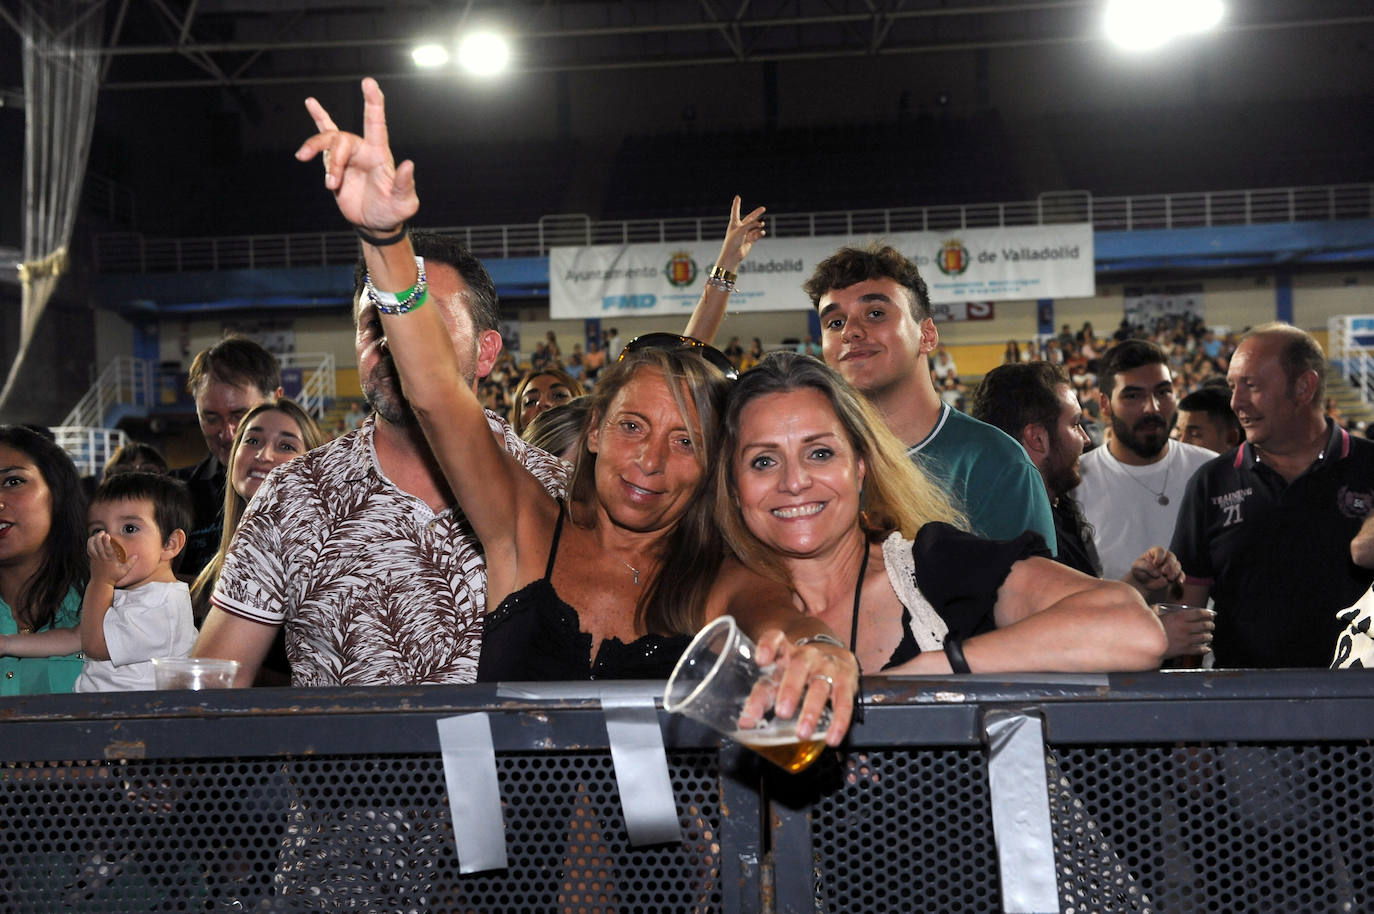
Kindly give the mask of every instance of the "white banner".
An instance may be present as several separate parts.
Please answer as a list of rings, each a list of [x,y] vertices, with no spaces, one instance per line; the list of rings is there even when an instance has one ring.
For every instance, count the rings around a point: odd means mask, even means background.
[[[940,232],[899,233],[881,238],[916,262],[928,286],[932,304],[946,304],[1092,296],[1095,292],[1093,234],[1090,223]],[[551,318],[593,318],[619,314],[641,316],[676,315],[685,318],[696,304],[720,245],[714,242],[553,247],[549,253]],[[820,238],[764,238],[739,269],[738,288],[729,301],[731,311],[806,310],[810,305],[801,287],[818,263],[844,244],[865,245],[868,239]]]

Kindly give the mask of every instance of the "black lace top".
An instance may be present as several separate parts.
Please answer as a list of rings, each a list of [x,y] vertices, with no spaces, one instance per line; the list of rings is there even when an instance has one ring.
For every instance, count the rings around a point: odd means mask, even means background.
[[[600,679],[666,679],[691,638],[687,635],[667,636],[648,634],[629,643],[611,637],[603,640],[594,660],[591,656],[592,634],[582,631],[577,610],[561,599],[550,581],[564,520],[560,511],[544,576],[511,594],[485,617],[477,681],[546,681]]]
[[[989,540],[960,531],[944,523],[932,522],[920,528],[913,544],[917,586],[949,628],[950,634],[961,640],[993,630],[996,626],[994,611],[998,591],[1016,561],[1034,556],[1051,557],[1043,538],[1036,531],[1027,531],[1015,539],[1004,541]],[[913,620],[910,611],[903,607],[903,638],[883,668],[888,669],[908,661],[922,653],[911,630]]]

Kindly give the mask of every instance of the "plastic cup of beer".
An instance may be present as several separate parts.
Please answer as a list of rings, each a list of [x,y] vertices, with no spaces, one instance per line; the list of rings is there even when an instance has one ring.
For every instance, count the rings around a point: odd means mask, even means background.
[[[1194,669],[1203,667],[1203,655],[1185,655],[1167,659],[1163,665],[1163,669]],[[1159,602],[1151,605],[1158,617],[1162,620],[1164,616],[1174,613],[1192,610],[1205,610],[1206,606],[1197,606],[1174,602]]]
[[[741,631],[732,616],[724,615],[702,629],[682,655],[669,678],[664,695],[664,706],[669,712],[682,714],[706,725],[759,754],[785,770],[794,773],[807,768],[826,747],[822,738],[799,740],[796,733],[797,717],[783,718],[776,714],[772,705],[782,678],[782,670],[770,665],[761,667],[756,661],[757,646]],[[757,724],[748,730],[739,727],[739,720],[749,697],[761,689],[769,707]],[[825,709],[816,728],[816,734],[824,734],[830,723],[830,708]]]
[[[239,663],[233,660],[206,658],[153,658],[156,688],[160,690],[200,690],[232,687]]]

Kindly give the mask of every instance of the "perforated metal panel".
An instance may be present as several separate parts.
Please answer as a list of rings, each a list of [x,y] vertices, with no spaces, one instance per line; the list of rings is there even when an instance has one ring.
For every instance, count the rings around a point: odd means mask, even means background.
[[[1095,912],[1229,912],[1370,911],[1368,850],[1374,843],[1374,823],[1365,816],[1367,798],[1374,795],[1374,750],[1366,745],[1182,745],[1052,749],[1046,758],[1061,912],[1068,914]],[[846,756],[843,779],[832,779],[812,808],[810,822],[817,909],[829,912],[985,912],[1001,910],[984,753],[954,750],[873,750]]]
[[[1142,898],[1141,908],[1162,912],[1233,911],[1237,912],[1368,911],[1370,899],[1367,849],[1374,844],[1374,823],[1366,814],[1374,786],[1374,751],[1366,744],[1230,744],[1215,746],[1193,744],[1150,748],[1082,748],[1058,752],[1061,769],[1084,816],[1094,821]],[[1089,897],[1060,890],[1066,911],[1100,910]]]
[[[811,811],[811,834],[818,867],[816,891],[818,909],[836,914],[905,914],[915,911],[984,913],[1001,909],[996,880],[987,878],[996,868],[985,754],[980,750],[952,750],[919,752],[879,750],[847,755],[836,778],[826,779],[840,788],[827,791]]]
[[[213,694],[139,693],[11,699],[0,727],[0,914],[184,912],[188,911],[680,914],[869,914],[921,912],[994,914],[1003,907],[983,733],[988,709],[1029,709],[1042,718],[1060,911],[1232,913],[1374,912],[1366,854],[1374,844],[1374,818],[1365,813],[1374,789],[1374,678],[1356,674],[1286,672],[1062,679],[1043,682],[900,680],[871,691],[866,721],[852,730],[845,754],[829,753],[815,771],[789,777],[737,746],[718,753],[708,730],[662,717],[683,843],[647,848],[629,847],[602,714],[594,699],[514,700],[482,686],[343,690],[238,690]],[[456,855],[435,721],[474,710],[490,712],[510,864],[505,871],[462,875]]]
[[[658,914],[719,911],[720,809],[716,752],[674,752],[670,767],[685,839],[681,845],[629,848],[608,752],[503,755],[498,758],[510,868],[492,873],[460,875],[452,834],[441,763],[437,756],[384,756],[144,763],[12,764],[2,770],[0,839],[6,848],[1,906],[9,913],[187,911],[551,912],[630,911]]]

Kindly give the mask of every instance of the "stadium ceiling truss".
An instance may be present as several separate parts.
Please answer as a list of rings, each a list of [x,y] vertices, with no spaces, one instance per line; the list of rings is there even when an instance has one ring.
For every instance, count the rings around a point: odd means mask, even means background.
[[[231,90],[260,85],[353,81],[370,74],[389,81],[435,77],[411,64],[409,51],[424,40],[448,43],[465,27],[491,24],[508,34],[514,43],[514,69],[528,73],[629,70],[646,68],[918,54],[987,49],[1076,45],[1100,41],[1102,0],[602,0],[506,0],[502,2],[423,0],[110,0],[106,9],[108,39],[102,51],[106,91],[218,86]],[[1223,30],[1250,31],[1338,28],[1374,23],[1368,0],[1254,0],[1230,3]],[[17,29],[11,17],[0,10],[0,20]]]

